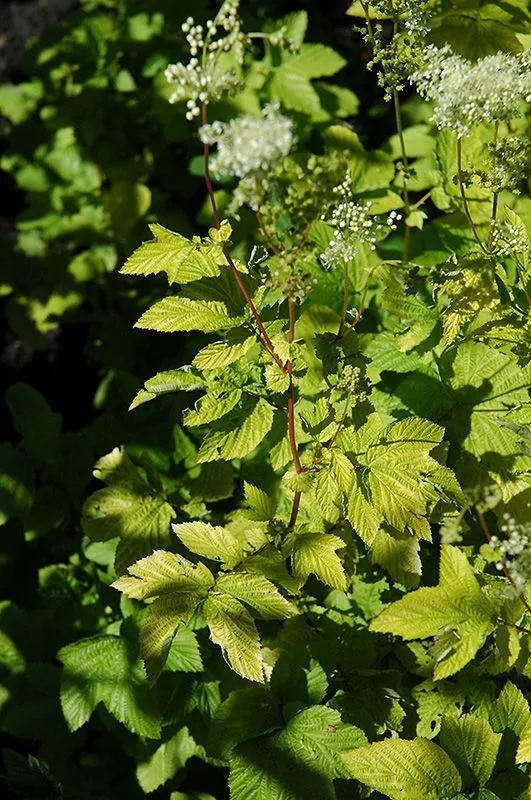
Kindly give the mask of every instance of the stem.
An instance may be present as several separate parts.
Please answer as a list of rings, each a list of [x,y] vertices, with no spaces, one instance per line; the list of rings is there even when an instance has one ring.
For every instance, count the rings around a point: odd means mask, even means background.
[[[287,400],[288,430],[288,435],[291,453],[296,472],[300,474],[303,470],[300,460],[296,439],[295,428],[295,401],[293,379],[293,366],[290,358],[286,364],[289,381]],[[296,306],[293,296],[290,294],[288,298],[289,320],[288,343],[292,344],[295,336]],[[294,494],[290,519],[287,530],[291,530],[295,525],[297,519],[300,503],[301,495],[301,491],[296,491]]]
[[[240,275],[229,252],[227,244],[223,243],[221,246],[226,259],[232,274],[258,327],[262,343],[273,359],[282,370],[286,373],[286,367],[276,353],[258,312]],[[218,230],[221,228],[221,221],[210,176],[209,167],[209,145],[205,142],[203,146],[203,156],[204,178],[212,209],[215,225]],[[202,105],[202,121],[203,125],[207,125],[207,106],[204,102]]]
[[[494,191],[493,195],[491,216],[488,242],[487,247],[488,252],[492,252],[494,240],[496,218],[497,214],[498,198],[498,193]],[[493,143],[493,165],[494,167],[495,157],[494,152],[497,144],[499,125],[497,121],[494,128]]]
[[[361,294],[360,302],[354,321],[350,324],[344,332],[336,338],[335,342],[342,341],[348,335],[361,320],[369,285],[370,278],[372,274],[372,269]]]
[[[332,438],[327,446],[327,449],[331,449],[335,443],[336,440],[343,427],[346,417],[348,409],[350,398],[350,392],[345,402],[343,413],[339,422],[336,430]]]
[[[527,612],[527,613],[531,615],[531,607],[528,603],[523,593],[519,591],[513,578],[505,565],[502,565],[502,571],[511,584],[519,600]],[[482,512],[477,508],[478,517],[484,534],[489,543],[492,537],[484,516]]]
[[[264,221],[263,216],[260,209],[257,209],[256,214],[260,230],[263,236],[266,243],[277,255],[280,251],[279,247],[274,243],[268,231]]]
[[[486,253],[487,251],[477,232],[475,224],[472,218],[465,191],[462,172],[462,154],[461,139],[457,136],[457,176],[466,216],[471,227],[474,237],[482,250]]]
[[[526,281],[524,272],[521,265],[515,256],[514,259],[516,266],[520,282],[521,282],[522,288],[528,304],[531,308],[531,298],[527,289]]]
[[[348,283],[349,279],[348,270],[348,265],[346,261],[344,261],[344,273],[343,296],[343,302],[341,316],[338,330],[336,340],[340,338],[342,329],[344,324],[345,324],[347,311],[348,311],[349,289]]]
[[[405,145],[398,92],[395,88],[393,91],[393,101],[396,126],[400,144],[402,164],[403,166],[403,180],[402,195],[406,220],[410,213],[411,208],[410,204],[408,186],[408,179],[409,163]],[[407,265],[409,258],[409,247],[411,230],[406,222],[404,234],[402,263]]]

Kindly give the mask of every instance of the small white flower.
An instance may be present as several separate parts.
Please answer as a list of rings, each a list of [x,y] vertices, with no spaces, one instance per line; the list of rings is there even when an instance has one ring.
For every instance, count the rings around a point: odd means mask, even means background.
[[[485,122],[508,121],[516,115],[521,100],[529,101],[531,94],[530,51],[518,54],[502,53],[487,56],[474,63],[452,52],[448,44],[441,48],[431,45],[424,49],[424,65],[409,77],[412,82],[416,83],[419,94],[426,99],[434,101],[435,105],[432,119],[439,129],[450,129],[460,138],[468,136],[474,126]]]

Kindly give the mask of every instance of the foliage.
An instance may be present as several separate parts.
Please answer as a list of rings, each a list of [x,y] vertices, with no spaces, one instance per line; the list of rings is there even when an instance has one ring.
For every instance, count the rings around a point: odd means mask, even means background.
[[[0,717],[9,741],[3,755],[6,791],[21,797],[139,797],[292,800],[362,798],[476,800],[523,800],[529,793],[531,573],[529,542],[531,536],[529,188],[521,176],[530,119],[523,103],[530,16],[524,4],[360,2],[350,9],[396,123],[379,149],[366,149],[362,128],[370,114],[340,77],[347,60],[323,41],[307,41],[308,13],[270,4],[261,15],[229,0],[200,28],[187,14],[206,20],[208,3],[185,3],[180,34],[170,4],[85,0],[81,10],[26,54],[29,81],[0,89],[0,108],[10,124],[11,146],[1,163],[27,195],[2,288],[11,330],[34,347],[45,348],[51,334],[85,315],[102,381],[95,395],[96,415],[84,429],[71,433],[43,395],[25,382],[11,386],[5,398],[19,442],[1,444],[0,516],[7,600],[0,604]],[[514,70],[519,79],[484,90],[494,59]],[[434,105],[401,95],[409,79]]]

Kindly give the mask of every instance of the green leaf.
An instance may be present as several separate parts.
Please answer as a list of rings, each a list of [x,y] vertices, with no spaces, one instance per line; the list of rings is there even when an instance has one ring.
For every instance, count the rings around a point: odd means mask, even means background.
[[[134,655],[125,639],[103,635],[80,640],[61,649],[57,655],[64,665],[61,686],[61,704],[69,729],[75,731],[88,721],[96,706],[101,702],[113,716],[133,733],[151,738],[160,738],[160,723],[153,696],[148,688],[142,664]]]
[[[11,517],[28,511],[31,506],[33,498],[33,478],[28,464],[21,454],[6,443],[1,443],[0,448],[0,525],[4,524]]]
[[[139,640],[141,655],[144,660],[147,676],[151,685],[157,680],[164,665],[172,642],[173,637],[179,628],[187,624],[195,613],[203,597],[198,593],[179,590],[175,592],[164,594],[151,603],[141,628]]]
[[[342,495],[341,491],[332,471],[329,467],[325,467],[317,473],[314,481],[313,490],[316,502],[321,513],[325,519],[331,522],[336,522],[339,516],[340,510],[340,503]]]
[[[203,671],[203,664],[200,650],[196,635],[192,630],[184,629],[179,629],[175,635],[171,644],[165,665],[166,669],[172,672],[199,672]]]
[[[516,764],[525,764],[531,762],[531,723],[523,732],[520,737],[516,757]]]
[[[151,205],[152,196],[149,187],[142,183],[125,180],[112,185],[110,190],[105,199],[105,205],[110,215],[112,227],[116,237],[123,238],[147,212]],[[124,81],[127,75],[131,81],[131,74],[123,70],[117,77],[117,83],[122,76],[122,86],[126,87]],[[131,89],[121,88],[117,87],[118,91],[130,91]],[[136,88],[133,81],[132,90]]]
[[[255,343],[257,339],[253,336],[248,336],[241,341],[234,343],[228,342],[216,342],[208,345],[201,350],[196,356],[193,361],[194,366],[200,370],[216,370],[228,366],[243,357],[251,348]]]
[[[372,621],[370,631],[392,633],[407,639],[424,638],[430,636],[443,636],[444,646],[434,671],[435,680],[454,674],[472,659],[496,625],[496,609],[481,590],[464,553],[454,546],[444,546],[441,552],[440,582],[437,587],[420,588],[392,604]]]
[[[331,534],[314,533],[298,534],[294,539],[291,557],[294,576],[304,583],[312,572],[327,585],[338,589],[345,590],[347,586],[347,581],[341,560],[335,551],[345,547],[343,540]]]
[[[148,379],[144,384],[144,388],[137,394],[128,409],[132,410],[138,406],[153,399],[161,394],[178,391],[197,391],[204,388],[204,384],[203,380],[192,372],[189,368],[183,367],[158,373],[152,378]]]
[[[485,785],[493,772],[502,735],[494,733],[487,720],[482,718],[468,715],[459,718],[450,716],[443,718],[439,742],[441,746],[448,754],[460,772],[464,787],[471,786],[477,783],[481,786]]]
[[[244,322],[242,317],[231,316],[225,304],[221,301],[207,300],[196,300],[183,296],[175,296],[166,298],[156,303],[143,314],[137,322],[135,327],[163,332],[172,332],[197,330],[205,332],[215,332],[221,329],[234,327]]]
[[[264,619],[284,619],[295,615],[299,612],[287,599],[283,597],[273,584],[262,575],[244,572],[232,572],[221,575],[216,582],[216,589],[232,596],[244,602]]]
[[[531,722],[531,715],[527,701],[522,693],[511,681],[506,683],[499,696],[493,703],[489,713],[489,721],[494,731],[501,732],[508,729],[514,732],[517,736],[521,736]]]
[[[183,727],[167,741],[163,742],[150,756],[147,760],[139,761],[136,768],[136,775],[139,783],[144,792],[149,793],[154,791],[176,775],[179,769],[183,768],[191,757],[202,753],[202,749],[198,746],[186,727]]]
[[[293,757],[304,764],[310,769],[329,779],[349,777],[349,773],[341,757],[341,753],[367,744],[367,739],[363,732],[357,728],[342,721],[339,711],[323,706],[319,705],[304,709],[291,718],[286,727],[278,736],[277,745],[282,749],[291,753]]]
[[[212,574],[203,563],[193,564],[177,554],[159,550],[131,565],[128,569],[129,575],[123,576],[118,579],[111,585],[131,598],[142,600],[155,597],[168,592],[189,592],[205,595],[214,582]]]
[[[199,237],[194,237],[191,241],[180,235],[169,230],[158,224],[149,225],[155,239],[141,245],[127,261],[120,271],[125,274],[132,275],[148,275],[163,272],[167,274],[169,283],[177,283],[183,284],[206,277],[214,277],[220,274],[220,265],[226,264],[226,259],[219,244],[209,241],[202,243]]]
[[[395,581],[413,589],[418,586],[422,570],[422,565],[419,554],[420,547],[418,539],[408,533],[391,532],[381,529],[371,543],[371,559],[384,568]]]
[[[225,660],[234,671],[243,677],[260,683],[264,682],[263,668],[260,641],[253,618],[244,606],[234,598],[227,595],[211,593],[205,602],[203,609],[211,634],[212,641],[221,647]]]
[[[347,517],[357,533],[367,546],[372,546],[378,533],[383,517],[382,513],[377,510],[368,499],[366,489],[358,476],[355,472],[352,479],[352,485],[349,492]]]
[[[58,452],[59,437],[61,430],[61,416],[53,412],[44,397],[30,385],[22,383],[16,383],[7,390],[5,397],[7,405],[12,415],[15,428],[21,434],[23,447],[28,456],[32,459],[44,462],[57,456]]]
[[[280,728],[282,724],[280,713],[269,690],[261,686],[254,686],[249,688],[231,692],[227,699],[219,706],[212,721],[211,739],[213,748],[226,759],[235,746],[244,741],[254,738],[275,728]]]
[[[262,441],[270,430],[273,424],[274,408],[262,397],[258,401],[245,397],[238,408],[223,419],[212,426],[212,432],[207,434],[199,450],[198,459],[199,463],[220,460],[230,460],[244,457],[253,451]]]
[[[458,771],[450,759],[442,749],[432,742],[421,738],[410,740],[395,738],[374,743],[342,755],[348,770],[352,777],[378,791],[391,800],[438,800],[453,798],[461,788],[461,781]]]
[[[223,417],[235,408],[242,398],[242,392],[239,388],[235,390],[216,394],[213,393],[204,395],[196,404],[195,409],[185,411],[183,415],[183,425],[190,427],[204,425],[219,419]]]
[[[105,541],[117,537],[121,538],[116,555],[115,568],[119,575],[133,562],[155,550],[170,545],[170,522],[175,516],[175,512],[162,495],[149,486],[128,458],[123,449],[115,448],[112,452],[98,461],[94,474],[109,484],[106,488],[98,490],[87,499],[83,507],[83,518],[82,523],[85,534],[93,541]]]
[[[220,561],[232,567],[242,559],[243,555],[242,545],[238,538],[228,530],[222,527],[217,527],[201,522],[186,522],[172,526],[175,533],[190,551],[197,554],[216,561]]]
[[[309,79],[324,77],[328,77],[340,71],[346,65],[346,60],[332,49],[322,44],[303,44],[298,53],[291,55],[285,60],[284,65],[295,72]]]
[[[247,482],[244,482],[244,490],[246,502],[251,507],[251,512],[246,514],[255,521],[270,521],[275,515],[277,504],[275,498],[267,494],[259,488]]]
[[[43,84],[39,81],[35,80],[30,82],[21,83],[16,85],[8,83],[3,84],[0,88],[0,113],[15,125],[22,123],[34,112],[43,94]]]
[[[501,52],[520,52],[522,48],[515,31],[506,23],[510,21],[510,16],[497,3],[471,3],[465,2],[436,18],[429,36],[438,45],[449,43],[454,51],[473,61]]]

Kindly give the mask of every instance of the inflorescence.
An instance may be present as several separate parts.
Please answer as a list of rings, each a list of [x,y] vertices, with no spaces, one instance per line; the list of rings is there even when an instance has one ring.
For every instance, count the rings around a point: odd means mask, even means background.
[[[529,589],[531,581],[531,523],[522,524],[516,521],[507,511],[503,516],[503,523],[500,528],[501,533],[505,534],[505,538],[501,539],[497,536],[491,536],[489,543],[490,547],[498,553],[500,558],[495,567],[501,572],[505,568],[510,575],[518,592],[526,593]]]
[[[201,105],[219,99],[224,92],[235,93],[240,87],[240,82],[233,69],[225,69],[221,55],[230,51],[238,64],[242,63],[248,38],[241,32],[241,22],[238,14],[239,0],[226,0],[215,18],[206,22],[206,31],[201,24],[196,25],[193,18],[189,17],[181,27],[186,36],[191,58],[187,65],[181,62],[168,65],[165,74],[167,81],[176,86],[170,98],[170,103],[187,100],[187,109],[186,118],[192,120],[199,115]]]
[[[508,121],[517,114],[520,101],[531,101],[531,74],[530,70],[531,50],[515,55],[508,53],[499,53],[487,56],[474,63],[454,53],[448,45],[441,48],[431,45],[424,49],[424,65],[410,76],[410,81],[416,83],[419,94],[426,99],[434,101],[435,105],[432,119],[439,129],[450,129],[460,138],[470,135],[472,128],[481,123]]]

